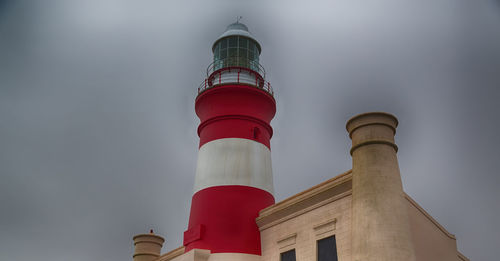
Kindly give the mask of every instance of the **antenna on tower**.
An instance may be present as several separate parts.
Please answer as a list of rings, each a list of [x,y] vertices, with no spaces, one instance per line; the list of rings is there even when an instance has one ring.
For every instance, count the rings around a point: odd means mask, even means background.
[[[237,16],[237,23],[239,23],[239,22],[242,18],[242,16]]]

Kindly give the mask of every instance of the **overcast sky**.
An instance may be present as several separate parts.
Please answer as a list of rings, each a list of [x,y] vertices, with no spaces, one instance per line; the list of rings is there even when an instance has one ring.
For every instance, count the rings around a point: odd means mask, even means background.
[[[369,111],[385,111],[395,114],[401,120],[395,140],[400,148],[398,154],[405,191],[457,238],[459,251],[473,260],[498,260],[500,245],[499,139],[500,61],[500,2],[491,0],[384,0],[372,1],[350,0],[309,1],[178,1],[74,0],[16,1],[2,0],[0,4],[0,260],[78,261],[83,260],[132,261],[132,236],[152,229],[166,238],[163,252],[180,246],[187,224],[198,150],[197,119],[193,109],[196,90],[211,59],[211,44],[238,15],[262,45],[261,62],[276,93],[277,113],[272,123],[275,134],[271,142],[276,200],[282,200],[351,168],[350,143],[344,124],[353,115]]]

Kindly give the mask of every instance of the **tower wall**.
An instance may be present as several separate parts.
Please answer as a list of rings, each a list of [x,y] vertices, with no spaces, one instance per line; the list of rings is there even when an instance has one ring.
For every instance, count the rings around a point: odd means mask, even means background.
[[[369,260],[374,261],[387,261],[416,260],[410,230],[407,203],[404,196],[396,152],[397,147],[393,140],[398,122],[394,115],[376,112],[357,115],[347,122],[347,129],[352,140],[352,174],[353,178],[352,201],[352,261],[359,261]]]
[[[255,86],[240,84],[223,84],[206,90],[198,95],[195,106],[196,112],[201,122],[198,128],[200,139],[200,146],[188,229],[184,235],[184,244],[187,252],[193,249],[209,249],[212,254],[234,253],[261,255],[260,233],[255,221],[260,210],[274,204],[270,144],[272,133],[270,122],[274,116],[276,110],[274,98],[267,92]]]
[[[200,147],[210,141],[223,138],[240,138],[252,140],[261,143],[270,148],[270,140],[273,133],[270,123],[276,112],[276,107],[274,98],[267,92],[254,86],[239,84],[227,84],[210,88],[199,94],[196,100],[195,107],[196,113],[201,122],[198,128],[198,134],[200,137]]]
[[[212,141],[205,144],[199,149],[194,192],[194,194],[204,189],[215,186],[233,185],[254,187],[266,191],[272,195],[273,191],[272,171],[270,150],[265,145],[248,139],[236,138],[226,138]]]

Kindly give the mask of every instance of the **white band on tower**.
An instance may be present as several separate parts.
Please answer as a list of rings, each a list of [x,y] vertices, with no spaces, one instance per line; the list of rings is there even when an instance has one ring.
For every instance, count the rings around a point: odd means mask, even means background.
[[[271,154],[269,148],[261,143],[247,139],[237,138],[226,138],[211,141],[203,145],[199,150],[195,182],[194,189],[194,193],[206,188],[215,186],[236,185],[255,187],[266,191],[273,194],[273,182],[272,177]]]

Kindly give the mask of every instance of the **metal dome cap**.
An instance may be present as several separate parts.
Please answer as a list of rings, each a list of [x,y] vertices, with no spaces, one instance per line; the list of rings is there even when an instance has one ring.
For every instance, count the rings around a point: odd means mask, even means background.
[[[217,39],[213,44],[212,47],[212,51],[214,51],[216,44],[222,39],[232,36],[242,36],[248,38],[252,40],[257,44],[257,47],[260,55],[261,51],[261,47],[260,44],[255,38],[249,31],[247,26],[244,24],[238,21],[229,25],[228,25],[224,33],[220,36]]]

